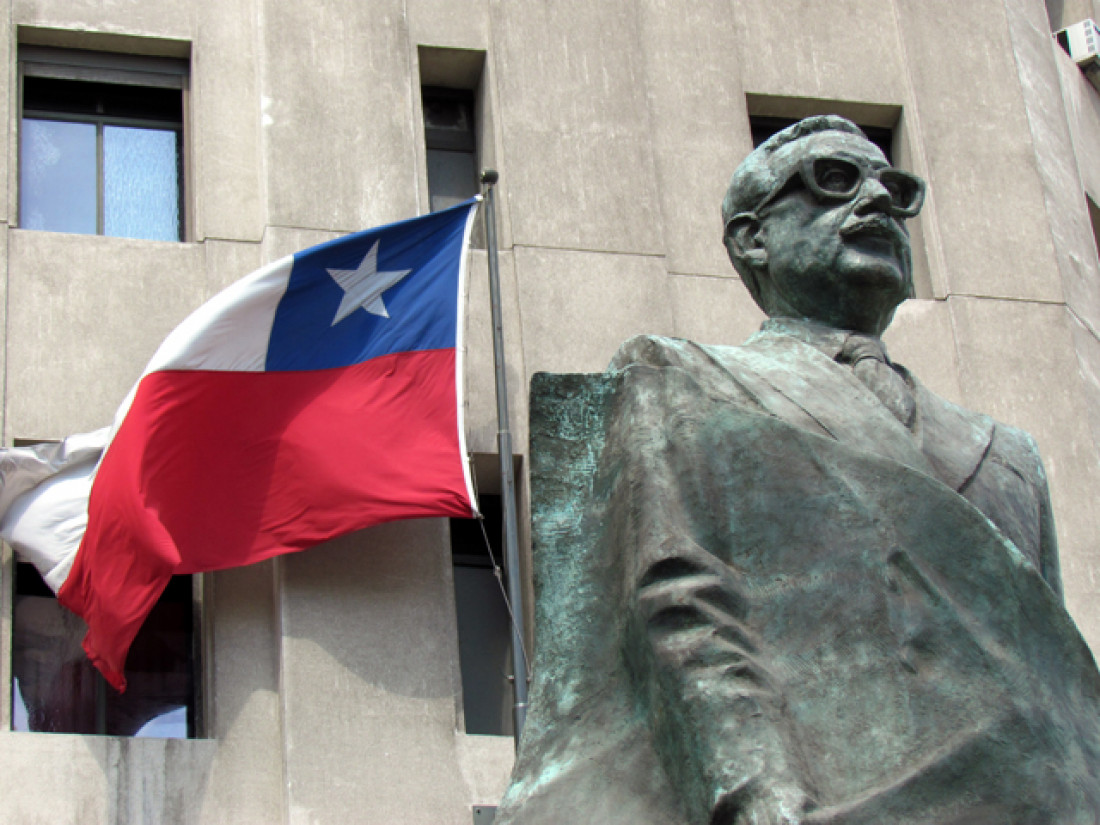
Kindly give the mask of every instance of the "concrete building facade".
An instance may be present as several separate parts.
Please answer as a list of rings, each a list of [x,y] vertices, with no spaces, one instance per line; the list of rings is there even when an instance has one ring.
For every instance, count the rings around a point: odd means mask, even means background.
[[[1100,209],[1100,95],[1051,37],[1052,30],[1100,13],[1094,0],[972,0],[963,4],[920,0],[698,0],[694,2],[539,0],[190,0],[3,0],[0,4],[0,158],[0,307],[3,440],[48,439],[105,425],[164,336],[188,313],[234,279],[289,252],[354,230],[424,213],[430,202],[422,89],[466,89],[475,108],[477,163],[500,170],[498,224],[513,432],[525,450],[526,382],[535,371],[601,371],[623,339],[643,331],[734,345],[753,332],[763,318],[738,281],[720,243],[719,205],[730,174],[752,145],[752,122],[832,111],[891,132],[894,162],[923,176],[931,185],[927,205],[912,226],[918,297],[904,305],[886,339],[892,354],[941,395],[1032,432],[1042,450],[1052,488],[1068,608],[1095,650],[1100,643],[1100,513],[1091,505],[1100,485],[1100,277],[1095,234]],[[292,557],[201,577],[200,738],[164,739],[12,731],[13,559],[6,549],[0,575],[0,821],[27,823],[383,823],[469,825],[474,807],[498,802],[512,764],[511,738],[465,733],[448,523],[428,519],[385,525]],[[158,241],[38,230],[21,226],[22,61],[35,47],[183,61],[182,241]],[[469,450],[486,457],[497,450],[485,251],[473,250],[468,300],[466,425]]]

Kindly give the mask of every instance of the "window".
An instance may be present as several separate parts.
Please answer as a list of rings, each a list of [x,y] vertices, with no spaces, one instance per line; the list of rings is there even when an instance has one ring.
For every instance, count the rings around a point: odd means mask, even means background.
[[[98,734],[168,738],[187,738],[197,736],[194,619],[191,576],[174,576],[133,642],[126,664],[128,687],[124,694],[117,693],[88,661],[81,647],[85,627],[79,618],[62,607],[31,564],[15,562],[12,634],[12,728],[17,731]]]
[[[434,212],[465,201],[479,192],[473,95],[470,91],[435,87],[424,87],[422,93],[430,208]]]
[[[493,143],[486,137],[492,134],[487,88],[484,82],[486,52],[479,50],[418,46],[417,55],[419,67],[427,176],[427,197],[430,211],[438,211],[466,200],[480,192],[480,169],[493,165]],[[485,228],[480,210],[471,232],[471,244],[474,248],[485,249]]]
[[[19,221],[22,228],[156,240],[177,241],[184,238],[183,161],[183,96],[187,75],[186,60],[20,46],[21,95]]]
[[[79,617],[62,607],[33,565],[16,559],[12,565],[11,588],[11,729],[18,731],[99,734],[169,738],[197,737],[202,728],[199,676],[201,596],[196,590],[204,581],[199,576],[173,576],[131,645],[126,664],[127,690],[123,695],[114,690],[87,659],[81,645],[87,628]],[[39,442],[16,438],[15,446],[28,446]]]
[[[485,534],[478,521],[471,519],[452,519],[450,524],[465,724],[466,732],[472,734],[513,735],[511,674],[512,670],[511,623],[504,596],[503,585],[496,577],[494,561],[503,576],[502,515],[501,496],[482,494],[478,496],[484,519]],[[485,535],[489,538],[490,547],[486,548]]]

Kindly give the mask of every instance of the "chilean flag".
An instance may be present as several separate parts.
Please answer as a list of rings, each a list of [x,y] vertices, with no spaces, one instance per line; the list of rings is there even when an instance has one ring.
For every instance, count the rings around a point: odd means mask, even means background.
[[[57,598],[89,625],[83,649],[112,685],[125,689],[124,662],[131,642],[171,576],[240,566],[308,547],[348,532],[396,519],[475,515],[462,426],[461,304],[468,241],[477,199],[441,212],[344,237],[280,260],[237,282],[193,313],[162,344],[116,417],[113,432],[92,480],[84,536]]]

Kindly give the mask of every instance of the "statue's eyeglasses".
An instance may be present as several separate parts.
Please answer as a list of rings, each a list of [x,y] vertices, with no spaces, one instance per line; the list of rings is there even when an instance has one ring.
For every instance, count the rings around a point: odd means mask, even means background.
[[[797,175],[793,175],[771,191],[754,211],[757,216],[782,195],[791,191],[791,186],[799,177],[803,185],[822,203],[851,201],[861,190],[868,175],[877,180],[888,193],[890,200],[889,211],[892,217],[903,219],[912,217],[918,214],[923,204],[925,192],[925,183],[921,178],[893,167],[876,168],[837,156],[803,158],[799,166]]]

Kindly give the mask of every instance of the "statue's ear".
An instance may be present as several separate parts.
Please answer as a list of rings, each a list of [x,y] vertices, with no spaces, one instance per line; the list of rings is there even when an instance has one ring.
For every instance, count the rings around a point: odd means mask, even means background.
[[[754,213],[747,212],[734,215],[725,225],[724,242],[731,260],[738,271],[744,274],[746,269],[756,272],[767,264],[767,254],[764,244],[764,233],[759,219]]]

